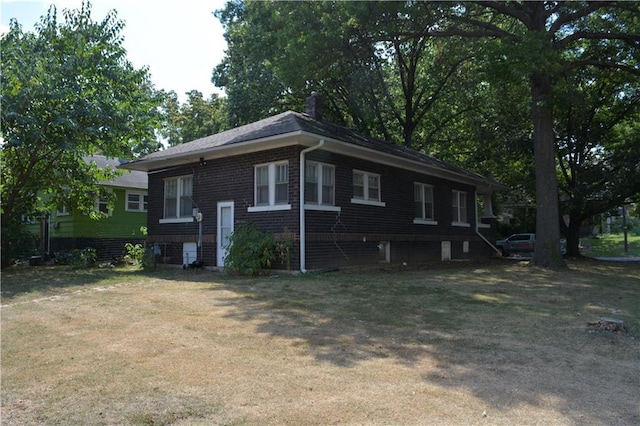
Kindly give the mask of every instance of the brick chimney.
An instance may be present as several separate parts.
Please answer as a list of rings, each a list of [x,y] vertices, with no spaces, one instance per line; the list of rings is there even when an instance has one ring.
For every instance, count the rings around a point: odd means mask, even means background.
[[[321,121],[322,119],[322,105],[320,97],[317,92],[313,91],[310,96],[306,98],[306,114],[316,120]]]

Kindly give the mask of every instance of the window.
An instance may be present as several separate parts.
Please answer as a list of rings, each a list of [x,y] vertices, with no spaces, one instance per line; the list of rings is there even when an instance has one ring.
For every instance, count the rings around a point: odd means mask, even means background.
[[[331,206],[335,206],[335,167],[330,165],[312,162],[307,162],[305,173],[305,203],[307,204]]]
[[[127,191],[126,196],[126,211],[137,212],[146,212],[148,203],[148,195],[143,192],[139,192]]]
[[[36,219],[33,217],[23,214],[21,217],[22,222],[28,224],[34,224],[36,223]]]
[[[381,201],[380,188],[380,175],[356,170],[353,170],[353,198],[351,199],[351,203],[383,206],[387,205]]]
[[[69,215],[70,213],[66,206],[67,205],[62,205],[61,208],[57,209],[56,214],[56,216],[62,216]]]
[[[255,167],[255,205],[269,205],[269,166]]]
[[[467,218],[467,196],[466,192],[456,190],[452,190],[452,224],[459,226],[469,226]]]
[[[254,206],[248,209],[249,212],[274,210],[287,210],[291,208],[289,201],[289,170],[287,162],[280,162],[255,166]]]
[[[160,222],[180,221],[178,222],[193,221],[192,183],[193,183],[192,176],[182,176],[184,177],[171,178],[165,180],[164,195],[164,217]]]
[[[98,198],[97,203],[96,210],[100,212],[110,216],[111,215],[111,211],[108,206],[108,202],[107,200],[102,198]]]
[[[437,225],[434,214],[434,199],[433,186],[421,183],[414,183],[414,223]]]

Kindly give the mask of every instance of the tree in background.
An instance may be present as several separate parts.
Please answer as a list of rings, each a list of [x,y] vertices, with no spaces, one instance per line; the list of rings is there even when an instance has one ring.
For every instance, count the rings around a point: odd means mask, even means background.
[[[83,156],[102,154],[111,157],[132,157],[158,149],[155,131],[161,122],[158,107],[161,101],[150,82],[147,68],[135,69],[127,59],[121,34],[124,24],[112,10],[101,22],[92,20],[90,6],[87,2],[78,10],[64,10],[64,22],[58,21],[56,8],[52,6],[35,27],[35,33],[23,32],[21,25],[14,20],[10,25],[10,31],[0,40],[1,56],[1,114],[0,133],[4,141],[0,149],[2,165],[1,175],[2,229],[22,227],[21,216],[26,215],[35,217],[54,208],[66,208],[95,214],[95,198],[99,195],[108,198],[109,194],[101,194],[98,181],[112,178],[114,172],[105,172],[83,161]],[[3,265],[7,262],[4,247],[11,242],[3,238]]]
[[[321,94],[327,119],[359,130],[372,136],[419,148],[428,146],[443,126],[433,126],[437,112],[437,124],[450,123],[471,107],[472,98],[466,98],[464,103],[451,100],[464,94],[464,89],[474,85],[472,43],[461,44],[455,40],[429,38],[428,33],[441,17],[440,9],[424,2],[233,2],[217,14],[225,29],[225,36],[229,46],[225,60],[214,70],[213,83],[224,88],[228,96],[231,125],[245,124],[288,109],[302,110],[305,97],[313,90]]]
[[[203,94],[195,89],[187,93],[188,98],[184,104],[180,105],[177,95],[173,90],[165,94],[165,100],[163,106],[164,122],[161,134],[167,141],[170,146],[176,145],[221,132],[228,129],[227,120],[226,100],[213,93],[208,100],[203,99]]]
[[[640,7],[637,3],[595,2],[509,2],[485,1],[474,3],[453,4],[442,24],[433,32],[433,36],[444,37],[457,36],[475,39],[480,38],[496,41],[491,63],[502,65],[506,84],[512,83],[509,74],[521,81],[523,75],[528,79],[531,95],[537,212],[536,217],[536,243],[533,261],[536,265],[556,267],[564,264],[559,251],[560,226],[556,154],[557,130],[554,112],[558,113],[557,97],[560,93],[559,87],[565,75],[584,69],[615,69],[625,73],[627,80],[640,72],[637,61],[640,38]]]
[[[558,82],[555,103],[557,107],[557,129],[560,200],[564,219],[560,222],[567,240],[568,255],[579,256],[579,240],[582,223],[590,218],[607,212],[619,206],[640,201],[640,77],[630,80],[624,71],[617,69],[586,68],[567,74],[563,80]]]

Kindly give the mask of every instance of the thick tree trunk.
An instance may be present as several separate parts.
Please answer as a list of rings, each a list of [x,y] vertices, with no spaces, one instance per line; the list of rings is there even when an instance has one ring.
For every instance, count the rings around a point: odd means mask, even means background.
[[[566,255],[569,257],[577,257],[581,256],[579,246],[580,233],[582,221],[578,217],[570,216],[569,219],[569,223],[565,230],[565,234],[567,241],[566,247],[567,251]]]
[[[544,267],[557,268],[564,266],[564,261],[560,252],[559,240],[560,236],[558,190],[555,156],[555,144],[552,108],[550,104],[551,84],[551,79],[549,75],[534,75],[531,79],[533,121],[534,125],[534,148],[535,164],[537,216],[536,221],[536,239],[533,260],[533,264]]]

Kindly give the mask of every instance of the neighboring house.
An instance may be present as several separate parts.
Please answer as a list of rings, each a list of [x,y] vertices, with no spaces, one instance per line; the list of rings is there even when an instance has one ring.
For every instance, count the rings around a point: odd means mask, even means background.
[[[343,266],[378,264],[382,262],[415,264],[435,260],[489,256],[493,249],[488,241],[495,241],[495,229],[490,199],[493,191],[506,188],[496,181],[456,167],[409,148],[370,138],[351,130],[321,120],[318,99],[313,94],[307,101],[307,113],[287,112],[237,128],[153,153],[120,167],[149,173],[149,193],[148,242],[156,245],[157,252],[167,263],[186,264],[198,258],[207,266],[223,266],[228,236],[240,225],[252,222],[265,231],[293,241],[291,268],[302,271]],[[477,214],[478,196],[484,197],[483,222]]]
[[[64,207],[59,211],[51,212],[49,216],[38,224],[32,225],[33,230],[40,235],[40,251],[48,253],[68,252],[75,249],[95,248],[99,261],[121,256],[126,253],[125,246],[127,242],[144,244],[145,238],[140,228],[147,225],[147,174],[137,171],[124,171],[123,175],[114,180],[99,182],[112,190],[115,195],[116,200],[113,210],[109,210],[103,200],[96,199],[96,209],[106,213],[108,217],[97,220],[91,218],[87,215],[77,212],[70,212]],[[98,167],[116,169],[124,160],[109,159],[104,156],[98,155],[84,158],[85,162],[95,162]]]

